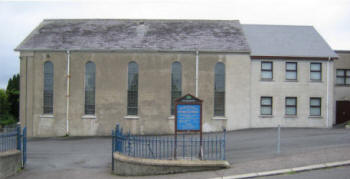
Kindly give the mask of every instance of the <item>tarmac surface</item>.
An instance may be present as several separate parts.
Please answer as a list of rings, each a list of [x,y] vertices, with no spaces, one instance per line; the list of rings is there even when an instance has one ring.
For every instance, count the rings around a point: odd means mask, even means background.
[[[332,162],[346,160],[350,160],[350,130],[346,129],[333,129],[281,128],[281,151],[278,155],[276,151],[277,137],[277,129],[268,128],[270,129],[252,129],[233,131],[227,133],[226,151],[226,157],[232,166],[230,169],[214,171],[197,172],[180,174],[164,175],[141,177],[132,177],[136,178],[189,178],[193,179],[198,178],[208,178],[241,174],[253,172],[258,172],[309,165],[328,162]],[[28,141],[28,154],[27,164],[25,170],[9,179],[41,179],[48,178],[52,179],[71,178],[83,179],[96,178],[125,178],[120,176],[111,175],[111,137],[60,137],[58,138],[35,138]]]
[[[262,177],[258,179],[349,179],[350,177],[350,166],[344,166],[342,167],[331,168],[329,169],[315,170],[307,172],[295,173],[281,175],[266,177]]]

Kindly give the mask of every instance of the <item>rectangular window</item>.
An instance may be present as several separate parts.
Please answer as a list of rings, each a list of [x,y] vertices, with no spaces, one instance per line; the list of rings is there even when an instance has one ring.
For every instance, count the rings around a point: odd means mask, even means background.
[[[295,97],[286,97],[285,100],[285,114],[288,115],[297,115],[297,98]]]
[[[261,115],[272,115],[272,97],[261,97]]]
[[[264,61],[262,62],[261,63],[261,79],[264,80],[272,80],[273,78],[273,64],[272,62],[268,62]]]
[[[321,81],[322,79],[322,64],[320,63],[311,63],[310,66],[310,80],[315,81]]]
[[[339,85],[350,85],[350,69],[337,69],[336,72],[336,84]]]
[[[297,80],[297,63],[295,62],[286,62],[286,80]]]
[[[314,97],[310,98],[310,116],[321,116],[321,98],[317,98]]]

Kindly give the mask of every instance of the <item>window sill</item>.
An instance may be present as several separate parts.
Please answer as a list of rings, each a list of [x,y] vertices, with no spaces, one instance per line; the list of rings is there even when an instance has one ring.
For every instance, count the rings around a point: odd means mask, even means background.
[[[176,116],[172,115],[168,117],[168,120],[174,120],[176,118],[174,117]]]
[[[275,116],[271,115],[261,115],[258,117],[263,118],[273,118]]]
[[[275,80],[271,79],[260,79],[260,81],[265,82],[273,82]]]
[[[314,119],[323,119],[323,117],[321,116],[310,116],[307,118]]]
[[[227,117],[223,116],[216,116],[212,117],[212,120],[227,120]]]
[[[54,115],[52,114],[44,114],[40,115],[40,118],[54,118]]]
[[[293,80],[295,79],[286,79],[285,82],[298,82],[298,80],[297,79]]]
[[[123,119],[130,120],[138,120],[139,118],[139,116],[135,115],[128,115],[123,117],[125,118]]]
[[[296,115],[284,115],[284,118],[295,119],[299,117]]]
[[[315,83],[322,83],[324,81],[320,80],[311,80],[308,82]]]
[[[337,84],[334,86],[339,87],[350,87],[350,85],[346,84]]]
[[[96,116],[94,115],[84,115],[80,118],[83,119],[96,119]]]

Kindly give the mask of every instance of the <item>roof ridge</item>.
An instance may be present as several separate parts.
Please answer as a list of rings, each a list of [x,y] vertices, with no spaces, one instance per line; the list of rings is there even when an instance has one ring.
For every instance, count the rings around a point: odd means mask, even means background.
[[[250,52],[249,46],[244,36],[239,20],[205,20],[171,19],[45,19],[38,28],[34,29],[32,33],[15,49],[16,51],[27,50],[39,50],[44,49],[61,50],[66,49],[89,50],[143,50],[162,51],[166,50],[171,51],[206,51],[229,52]],[[148,28],[142,28],[141,22],[147,24]]]
[[[56,18],[58,19],[52,18],[54,19],[43,19],[43,21],[102,21],[107,20],[124,21],[208,21],[212,22],[214,21],[231,22],[229,21],[236,22],[241,22],[237,19],[228,20],[224,19],[134,19],[124,18],[126,19],[120,18],[114,18],[116,19],[110,18],[86,18],[76,19],[72,19]]]
[[[283,26],[298,27],[315,27],[312,25],[287,25],[273,24],[240,24],[243,26]]]

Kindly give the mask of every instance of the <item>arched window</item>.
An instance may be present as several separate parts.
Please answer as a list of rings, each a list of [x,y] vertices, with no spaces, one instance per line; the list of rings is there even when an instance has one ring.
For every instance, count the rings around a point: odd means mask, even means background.
[[[181,97],[182,93],[182,70],[181,63],[177,62],[173,62],[175,63],[172,63],[171,72],[171,115],[174,115],[175,108],[174,101],[176,99],[180,97]]]
[[[86,63],[85,70],[85,114],[92,115],[96,114],[95,113],[95,81],[96,67],[94,63],[90,61],[91,62]]]
[[[215,65],[215,78],[214,97],[214,116],[225,116],[225,66],[223,63],[219,62]]]
[[[127,115],[137,115],[138,113],[138,64],[134,62],[130,62],[128,65],[128,83],[127,110]]]
[[[53,79],[54,71],[52,62],[48,61],[44,63],[44,84],[43,103],[43,113],[46,114],[52,114],[53,112]]]

